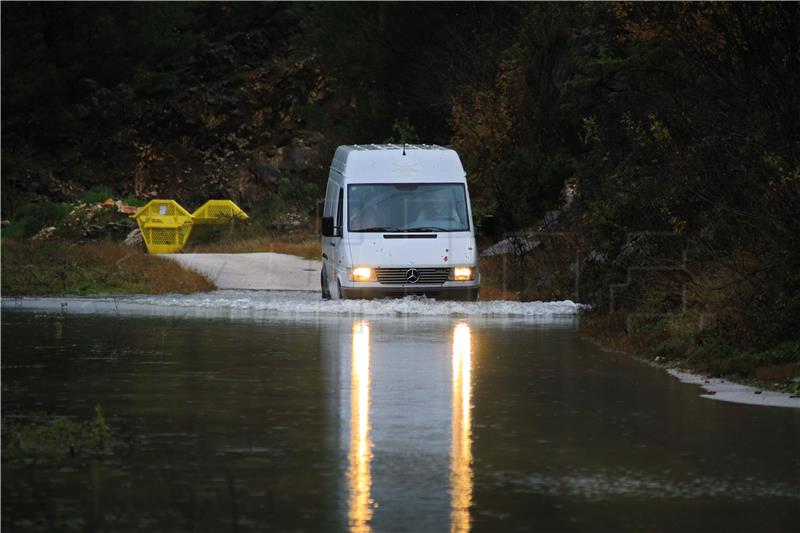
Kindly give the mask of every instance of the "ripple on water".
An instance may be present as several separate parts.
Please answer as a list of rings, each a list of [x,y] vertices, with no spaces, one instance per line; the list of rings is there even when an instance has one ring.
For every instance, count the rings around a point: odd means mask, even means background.
[[[800,488],[789,485],[771,482],[767,483],[752,479],[731,479],[711,477],[697,477],[691,480],[676,480],[645,475],[634,472],[611,473],[607,472],[583,473],[576,472],[562,475],[536,474],[523,477],[513,474],[497,475],[499,482],[508,485],[517,492],[543,494],[553,496],[569,496],[596,500],[614,497],[632,497],[693,499],[703,497],[722,497],[740,500],[748,500],[753,498],[778,497],[794,499],[800,499]]]

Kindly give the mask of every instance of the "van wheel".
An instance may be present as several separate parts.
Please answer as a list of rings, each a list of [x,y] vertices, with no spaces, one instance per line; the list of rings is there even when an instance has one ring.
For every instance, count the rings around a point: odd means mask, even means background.
[[[324,267],[321,271],[321,285],[322,299],[327,300],[331,298],[330,290],[328,285]]]

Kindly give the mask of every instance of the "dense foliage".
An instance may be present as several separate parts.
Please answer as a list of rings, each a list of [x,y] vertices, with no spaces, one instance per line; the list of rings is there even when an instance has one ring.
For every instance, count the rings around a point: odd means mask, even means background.
[[[764,350],[797,337],[794,324],[800,321],[800,97],[800,11],[798,4],[631,4],[457,5],[404,8],[398,5],[351,5],[346,17],[327,12],[317,27],[327,38],[321,60],[335,77],[334,83],[349,100],[353,113],[335,116],[346,127],[397,138],[397,120],[404,121],[406,132],[437,134],[443,116],[450,126],[449,139],[465,158],[477,212],[496,214],[506,232],[531,232],[547,211],[560,209],[565,182],[574,187],[575,198],[562,213],[558,230],[578,235],[584,257],[561,285],[561,296],[570,296],[577,276],[581,298],[624,318],[623,329],[645,334],[653,347],[682,334],[686,342],[670,355],[702,358],[747,349]],[[516,265],[518,289],[559,272],[527,272],[543,263],[535,259]],[[798,361],[797,345],[781,350],[780,362]]]

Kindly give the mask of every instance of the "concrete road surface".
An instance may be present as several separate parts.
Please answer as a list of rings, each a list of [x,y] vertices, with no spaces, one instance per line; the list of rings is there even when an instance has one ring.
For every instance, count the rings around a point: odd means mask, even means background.
[[[218,253],[176,254],[163,255],[162,257],[176,261],[187,268],[207,275],[219,289],[289,290],[308,291],[319,291],[321,262],[291,255],[265,252],[266,253],[238,253],[234,254]]]

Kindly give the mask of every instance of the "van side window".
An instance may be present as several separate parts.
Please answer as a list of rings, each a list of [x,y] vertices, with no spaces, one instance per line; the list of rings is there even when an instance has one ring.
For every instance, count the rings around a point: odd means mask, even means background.
[[[339,234],[341,237],[343,230],[343,193],[344,189],[340,187],[339,192],[337,211],[336,225],[339,229]]]

